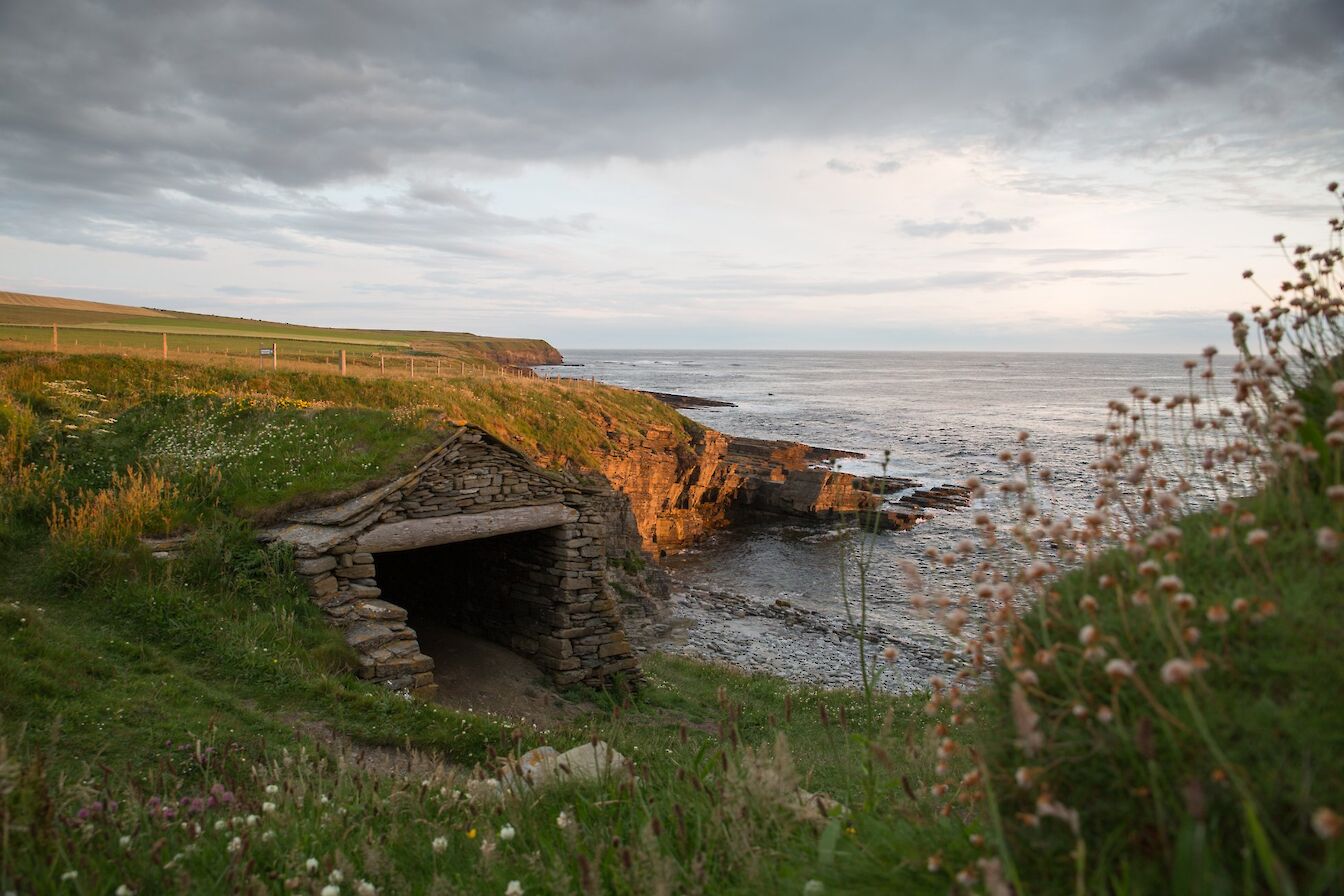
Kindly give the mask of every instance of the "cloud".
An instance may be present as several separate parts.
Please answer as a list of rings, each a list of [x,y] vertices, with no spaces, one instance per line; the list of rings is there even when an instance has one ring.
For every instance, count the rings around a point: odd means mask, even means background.
[[[897,229],[907,236],[919,238],[938,238],[954,234],[989,235],[1026,231],[1035,226],[1036,220],[1031,217],[1015,217],[997,218],[985,216],[977,213],[968,218],[925,221],[903,220],[897,225]]]

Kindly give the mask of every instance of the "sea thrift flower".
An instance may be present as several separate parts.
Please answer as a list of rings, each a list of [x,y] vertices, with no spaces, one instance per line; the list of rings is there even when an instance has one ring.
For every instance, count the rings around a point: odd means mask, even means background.
[[[306,868],[309,874],[315,874],[318,870],[319,866],[318,859],[311,857],[306,860]]]
[[[1104,724],[1109,724],[1113,719],[1113,714],[1110,708],[1102,705],[1095,714],[1098,721]]]
[[[1314,832],[1323,840],[1331,840],[1339,838],[1344,831],[1344,818],[1327,807],[1320,807],[1312,813],[1311,824]]]
[[[1079,607],[1090,614],[1095,614],[1098,610],[1098,601],[1093,595],[1084,595],[1079,601]]]
[[[499,831],[499,839],[505,842],[511,841],[516,835],[516,829],[510,824],[506,823]]]
[[[1336,531],[1329,527],[1320,527],[1316,533],[1316,543],[1319,549],[1324,553],[1332,556],[1338,551],[1340,540],[1339,535]]]
[[[1191,594],[1187,592],[1181,592],[1174,595],[1172,599],[1173,604],[1179,609],[1184,611],[1188,611],[1194,608],[1197,602],[1195,597]]]
[[[889,644],[882,652],[882,656],[885,661],[889,663],[894,663],[899,655],[899,649]]]
[[[1079,642],[1084,645],[1091,645],[1097,642],[1101,636],[1099,629],[1095,625],[1089,624],[1084,626],[1079,630],[1078,637]]]
[[[1163,682],[1170,686],[1182,686],[1188,683],[1194,672],[1194,667],[1189,661],[1179,658],[1175,658],[1165,662],[1161,669],[1160,675]]]
[[[1112,678],[1118,680],[1132,677],[1134,672],[1133,662],[1120,658],[1116,658],[1109,661],[1105,667],[1106,674]]]
[[[1226,607],[1220,605],[1216,605],[1209,608],[1206,612],[1206,618],[1211,624],[1220,625],[1226,624],[1229,619],[1229,613]]]
[[[1170,593],[1179,592],[1183,586],[1183,582],[1178,576],[1172,575],[1167,575],[1160,578],[1158,584],[1161,589]]]
[[[1262,547],[1269,539],[1269,534],[1265,529],[1257,528],[1248,533],[1246,537],[1246,543],[1252,547]]]

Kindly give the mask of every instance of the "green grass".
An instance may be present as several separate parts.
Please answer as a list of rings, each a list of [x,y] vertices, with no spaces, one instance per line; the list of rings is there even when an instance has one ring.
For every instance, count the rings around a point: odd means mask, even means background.
[[[129,349],[144,351],[162,350],[162,334],[169,334],[170,353],[180,351],[256,357],[259,344],[279,343],[282,360],[296,358],[334,363],[338,350],[346,349],[350,361],[369,363],[378,353],[411,354],[455,364],[533,364],[559,360],[557,352],[542,340],[477,336],[471,333],[412,330],[380,330],[318,327],[166,310],[156,315],[130,313],[139,310],[115,305],[93,305],[55,298],[0,293],[0,339],[27,343],[39,348],[50,346],[52,324],[63,328],[62,343],[73,348],[77,340],[83,348],[101,345],[108,350]],[[404,357],[392,360],[404,367]]]

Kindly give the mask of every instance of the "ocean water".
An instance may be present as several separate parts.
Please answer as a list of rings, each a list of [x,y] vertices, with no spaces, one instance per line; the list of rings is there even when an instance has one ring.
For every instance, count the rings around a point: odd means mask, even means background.
[[[1183,355],[898,352],[652,351],[566,350],[567,367],[539,368],[543,375],[576,376],[636,389],[684,394],[733,402],[737,407],[692,409],[682,412],[710,427],[735,435],[789,440],[864,453],[864,460],[844,461],[839,467],[854,472],[876,472],[889,451],[888,472],[930,483],[961,482],[974,473],[993,483],[1006,475],[997,452],[1015,446],[1018,431],[1028,430],[1039,464],[1054,470],[1054,488],[1045,498],[1055,512],[1079,517],[1095,495],[1090,465],[1097,453],[1091,437],[1105,427],[1107,401],[1128,399],[1130,386],[1141,385],[1162,396],[1189,390]],[[725,530],[664,562],[682,582],[739,593],[766,603],[781,598],[841,619],[841,561],[846,541],[837,530],[774,522]],[[873,616],[885,629],[913,635],[933,635],[934,624],[908,607],[908,586],[896,565],[902,557],[916,559],[935,580],[946,575],[922,560],[926,547],[946,550],[971,531],[972,509],[940,512],[911,531],[878,535],[869,583]]]

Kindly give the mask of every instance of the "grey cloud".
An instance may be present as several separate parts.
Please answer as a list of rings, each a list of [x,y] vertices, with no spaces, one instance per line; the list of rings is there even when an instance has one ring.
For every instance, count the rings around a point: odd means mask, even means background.
[[[915,139],[951,148],[982,140],[1059,148],[1079,156],[1170,154],[1207,139],[1221,162],[1198,176],[1219,177],[1230,165],[1284,157],[1283,132],[1307,135],[1289,148],[1290,161],[1320,168],[1336,163],[1344,129],[1337,123],[1344,87],[1344,8],[1335,0],[1193,0],[1181,4],[962,0],[934,4],[880,0],[702,0],[555,0],[527,5],[478,0],[408,0],[376,4],[332,4],[325,0],[132,2],[44,1],[0,3],[0,214],[5,232],[37,239],[180,257],[200,254],[199,238],[211,236],[300,251],[312,236],[477,255],[502,237],[575,233],[586,221],[525,221],[492,212],[491,201],[451,180],[418,181],[387,205],[351,213],[324,202],[320,192],[363,178],[384,180],[427,167],[467,177],[536,161],[591,163],[619,156],[661,161],[766,139]],[[882,157],[864,162],[833,158],[830,169],[888,173],[900,161]],[[1062,181],[1035,187],[1085,193],[1100,185]],[[998,233],[989,219],[968,232]]]
[[[959,233],[975,235],[993,235],[1030,230],[1035,224],[1035,219],[1031,217],[1020,217],[998,218],[977,215],[968,218],[925,221],[903,220],[896,226],[899,231],[908,236],[920,238],[928,237],[937,238]]]

